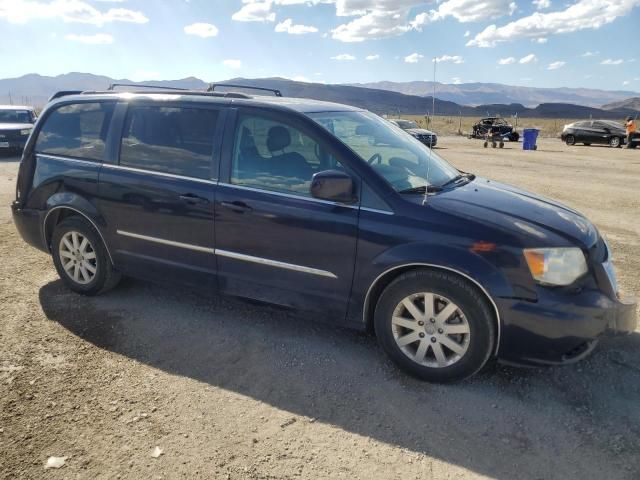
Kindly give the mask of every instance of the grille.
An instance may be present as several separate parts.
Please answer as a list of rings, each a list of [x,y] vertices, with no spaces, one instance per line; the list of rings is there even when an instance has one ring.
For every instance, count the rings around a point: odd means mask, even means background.
[[[4,130],[0,129],[0,141],[15,140],[21,139],[22,137],[20,134],[20,130]]]

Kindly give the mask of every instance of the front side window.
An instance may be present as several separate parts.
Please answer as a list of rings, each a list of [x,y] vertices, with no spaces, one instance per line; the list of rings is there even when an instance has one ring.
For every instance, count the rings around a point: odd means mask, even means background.
[[[55,154],[90,160],[104,160],[105,144],[110,122],[114,110],[115,102],[95,102],[93,103],[80,103],[61,106],[49,114],[38,135],[35,148],[37,153]]]
[[[137,106],[133,105],[129,107],[125,122],[120,154],[120,165],[196,178],[207,179],[211,178],[213,144],[218,112],[210,109],[194,108],[147,106]]]
[[[342,168],[338,161],[318,142],[294,127],[265,117],[249,115],[240,115],[235,142],[231,176],[231,183],[269,190],[309,196],[312,177],[317,171]]]
[[[342,112],[323,112],[311,113],[307,115],[328,130],[350,148],[393,186],[398,191],[429,185],[441,185],[459,175],[459,171],[433,151],[411,136],[393,126],[377,115],[364,111],[344,111]]]

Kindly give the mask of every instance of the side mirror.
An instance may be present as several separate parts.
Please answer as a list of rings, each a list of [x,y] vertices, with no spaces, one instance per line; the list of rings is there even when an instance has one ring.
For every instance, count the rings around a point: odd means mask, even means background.
[[[355,200],[354,189],[354,183],[352,178],[344,172],[335,170],[324,170],[313,175],[310,188],[310,193],[314,198],[336,202],[345,203],[351,203]]]

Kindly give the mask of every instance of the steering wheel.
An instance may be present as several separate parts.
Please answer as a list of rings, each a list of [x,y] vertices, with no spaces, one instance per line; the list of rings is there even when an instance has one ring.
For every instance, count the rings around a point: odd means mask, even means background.
[[[381,164],[382,162],[382,156],[378,153],[376,153],[372,155],[368,161],[369,164],[371,165],[376,164],[374,163]]]

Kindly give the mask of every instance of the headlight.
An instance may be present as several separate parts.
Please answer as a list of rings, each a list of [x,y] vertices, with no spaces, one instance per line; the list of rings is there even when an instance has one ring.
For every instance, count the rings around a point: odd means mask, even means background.
[[[20,130],[20,135],[24,136],[28,136],[31,132],[31,129],[22,129],[24,130]]]
[[[534,279],[539,283],[544,285],[561,286],[569,285],[588,271],[585,257],[582,251],[578,248],[542,248],[540,249],[525,249],[524,254],[530,271]]]

